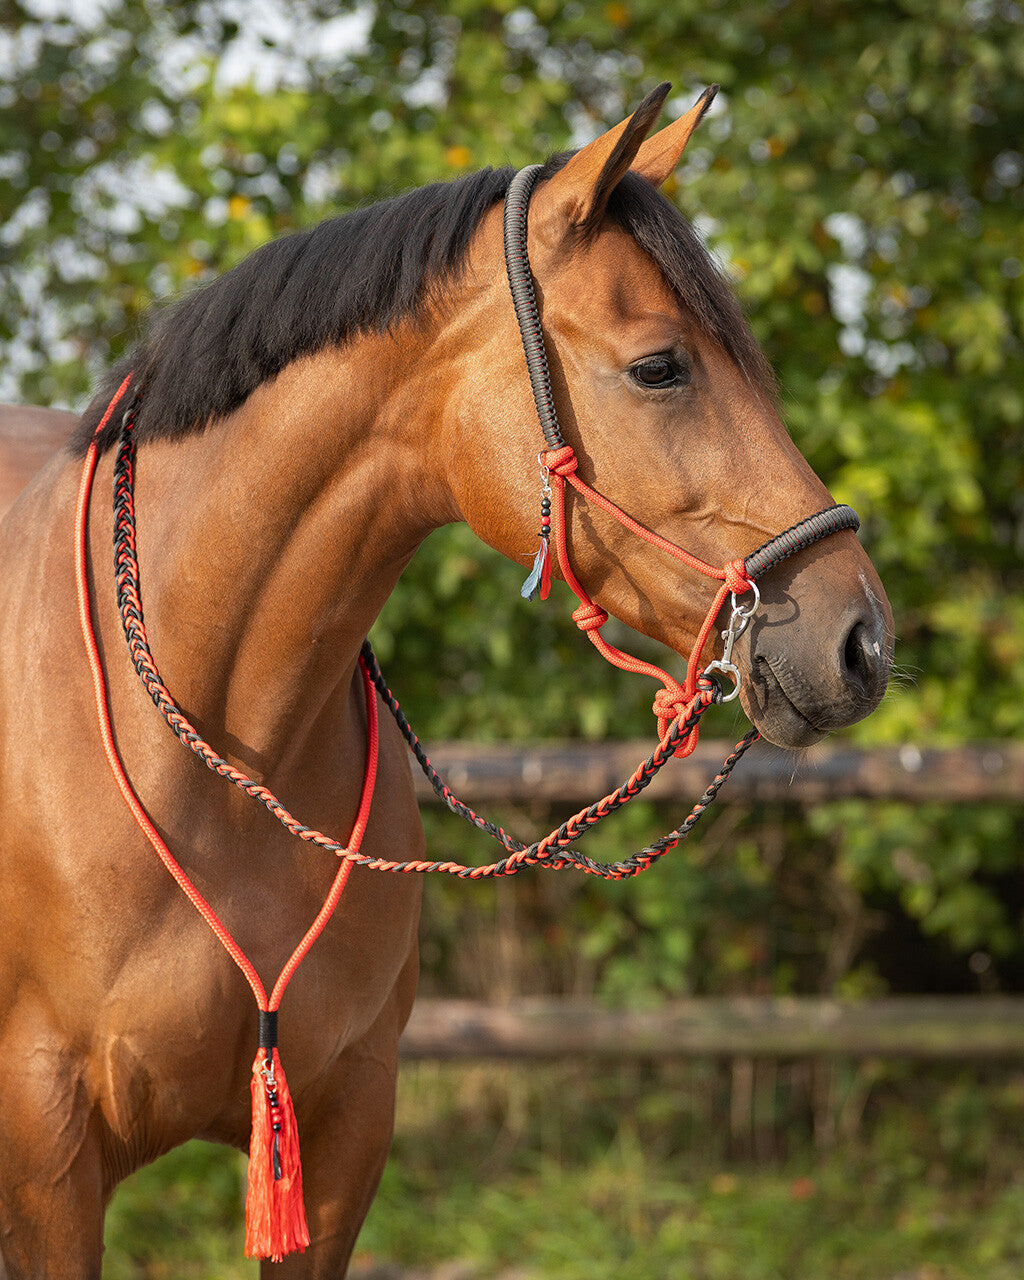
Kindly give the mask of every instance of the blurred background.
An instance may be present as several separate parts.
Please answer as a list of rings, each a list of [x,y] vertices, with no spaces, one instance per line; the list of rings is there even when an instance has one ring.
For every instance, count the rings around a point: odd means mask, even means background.
[[[781,381],[783,412],[796,441],[837,498],[853,505],[896,612],[898,677],[878,713],[843,736],[856,748],[902,748],[908,770],[929,750],[983,743],[998,758],[1024,729],[1024,11],[1012,0],[628,0],[622,3],[399,2],[6,0],[0,37],[0,400],[83,408],[97,375],[135,340],[149,306],[220,273],[267,239],[423,183],[581,145],[624,116],[657,81],[672,80],[675,115],[712,81],[723,89],[668,189],[730,277]],[[602,1278],[1001,1280],[1024,1269],[1024,1062],[748,1054],[542,1063],[409,1063],[402,1079],[396,1148],[353,1268],[358,1276]],[[720,806],[692,841],[640,880],[617,885],[538,875],[495,886],[429,883],[422,930],[424,995],[507,1001],[530,995],[572,996],[617,1009],[654,1009],[679,996],[990,997],[1024,991],[1022,797],[985,791],[984,777],[916,800],[900,794],[818,801],[745,798],[741,766]],[[519,600],[521,574],[457,526],[432,535],[400,584],[371,638],[420,737],[463,741],[649,737],[651,690],[590,654],[560,596],[545,608]],[[255,1276],[241,1259],[240,1158],[193,1143],[124,1185],[108,1220],[106,1277]],[[595,857],[618,857],[680,821],[675,808],[640,803],[588,839]],[[439,855],[481,861],[477,837],[428,809],[428,846]],[[523,795],[497,814],[522,835],[548,829],[555,814]],[[719,711],[715,735],[743,732],[737,717]]]

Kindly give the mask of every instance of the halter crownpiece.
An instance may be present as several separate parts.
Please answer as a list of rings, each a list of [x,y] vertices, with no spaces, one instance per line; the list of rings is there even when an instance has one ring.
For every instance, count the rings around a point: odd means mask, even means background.
[[[808,517],[768,541],[742,559],[733,560],[718,570],[636,522],[614,503],[578,478],[576,453],[561,434],[527,249],[529,201],[543,167],[535,163],[517,172],[509,186],[504,204],[503,235],[507,276],[521,338],[538,418],[547,449],[538,455],[542,481],[541,543],[531,573],[522,589],[523,597],[547,599],[550,587],[550,532],[554,527],[559,566],[567,584],[581,602],[573,617],[606,659],[622,669],[641,672],[665,681],[654,703],[662,738],[671,720],[681,715],[697,690],[697,663],[727,593],[733,593],[733,612],[728,629],[721,634],[727,648],[722,661],[713,662],[700,674],[707,677],[728,673],[735,686],[722,700],[732,700],[739,693],[740,671],[731,661],[732,647],[754,611],[758,598],[754,580],[795,552],[837,531],[859,528],[860,521],[853,508],[839,503]],[[723,582],[700,631],[689,659],[685,689],[654,665],[643,663],[608,644],[598,634],[609,615],[591,600],[573,572],[569,559],[565,517],[565,482],[636,535],[703,574]],[[736,597],[754,589],[755,603],[744,610],[738,607]],[[695,729],[687,745],[678,749],[676,754],[687,754],[697,742]]]

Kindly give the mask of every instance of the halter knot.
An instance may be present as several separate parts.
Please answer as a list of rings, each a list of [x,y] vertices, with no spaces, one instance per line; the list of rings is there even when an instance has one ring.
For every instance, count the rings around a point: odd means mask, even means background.
[[[564,445],[558,449],[545,451],[542,456],[543,465],[552,473],[564,477],[577,471],[578,461],[571,445]]]
[[[655,695],[653,706],[654,715],[658,718],[662,736],[670,723],[686,712],[690,706],[684,689],[673,681],[672,687],[666,686],[659,688]]]
[[[724,580],[726,585],[733,594],[740,595],[751,589],[753,580],[747,572],[743,559],[737,559],[727,563],[724,567]]]
[[[697,703],[705,701],[705,695],[699,692],[696,697],[687,697],[686,691],[669,677],[670,683],[659,689],[655,696],[653,707],[654,714],[658,719],[658,728],[659,738],[663,741],[677,720],[685,720],[692,712]],[[690,756],[697,744],[699,733],[698,725],[694,722],[689,732],[682,738],[671,754],[679,758]]]
[[[578,628],[583,631],[591,631],[601,628],[608,620],[608,613],[592,602],[588,602],[580,606],[573,612],[572,617]]]

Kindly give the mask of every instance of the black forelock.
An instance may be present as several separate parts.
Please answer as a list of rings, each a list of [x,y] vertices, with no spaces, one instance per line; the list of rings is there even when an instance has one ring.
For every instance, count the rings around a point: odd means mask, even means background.
[[[136,426],[137,440],[182,437],[237,409],[255,390],[297,359],[369,332],[384,332],[404,320],[416,318],[430,299],[455,283],[466,262],[470,242],[486,211],[504,198],[514,170],[483,170],[452,182],[432,184],[267,243],[222,276],[154,312],[142,342],[106,376],[71,442],[83,453],[119,383],[133,369],[132,391],[140,397]],[[628,173],[612,193],[607,211],[650,256],[705,330],[720,341],[754,385],[770,392],[774,385],[771,371],[723,277],[687,220],[642,178]],[[115,415],[98,440],[101,450],[116,441],[120,415]],[[557,172],[568,157],[561,154],[548,160],[542,178]]]
[[[608,208],[609,215],[631,234],[639,246],[652,258],[669,284],[692,311],[702,329],[721,343],[753,387],[773,402],[778,391],[774,371],[748,325],[737,300],[724,275],[687,219],[643,177],[628,172],[612,193]]]

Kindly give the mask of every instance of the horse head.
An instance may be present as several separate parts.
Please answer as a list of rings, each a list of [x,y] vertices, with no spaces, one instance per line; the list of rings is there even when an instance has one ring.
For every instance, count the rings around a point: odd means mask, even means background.
[[[573,155],[553,158],[540,172],[530,208],[528,248],[558,418],[582,478],[646,528],[714,566],[739,558],[834,501],[790,439],[777,411],[773,377],[726,284],[688,223],[660,192],[713,95],[708,91],[682,119],[648,137],[669,88],[663,84],[626,120]],[[878,576],[852,531],[846,530],[795,553],[760,579],[760,604],[735,650],[745,711],[764,736],[784,747],[802,747],[871,713],[885,692],[892,658],[892,615]],[[451,490],[459,513],[487,543],[522,564],[534,558],[539,506],[538,451],[541,441],[500,255],[501,215],[494,209],[480,222],[458,308],[447,317],[448,335],[463,358],[445,369],[444,448],[459,455]],[[622,523],[573,495],[566,510],[567,542],[574,572],[599,607],[684,656],[692,651],[713,594],[704,578],[635,537]]]

